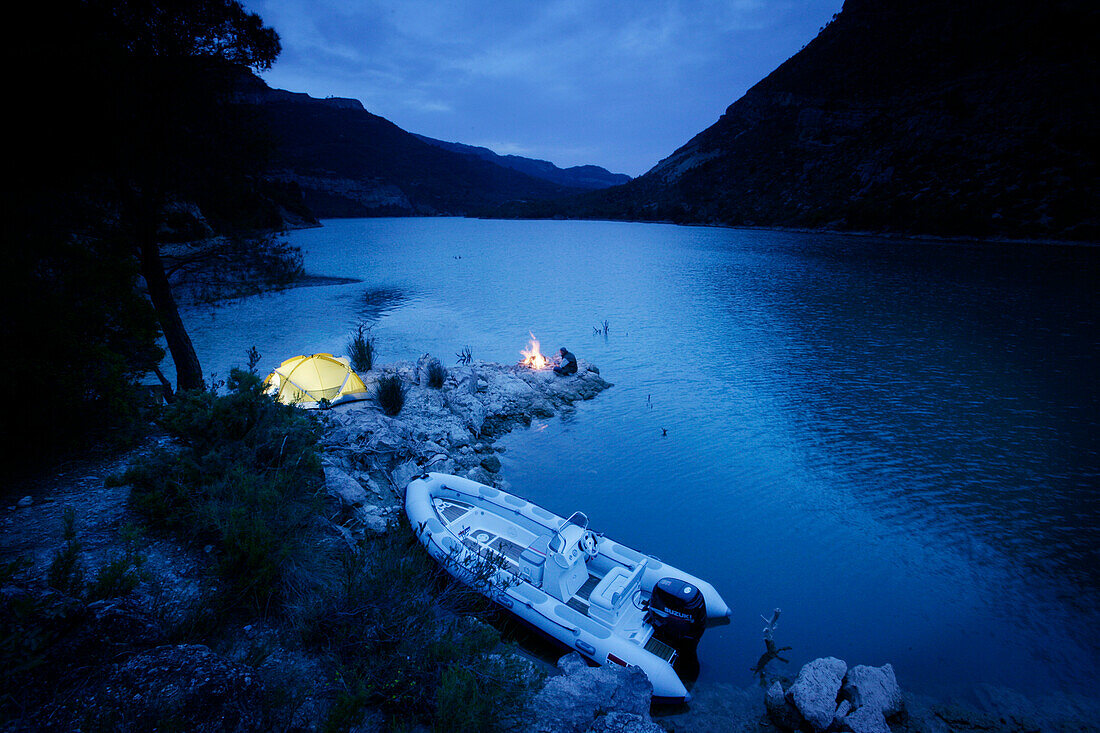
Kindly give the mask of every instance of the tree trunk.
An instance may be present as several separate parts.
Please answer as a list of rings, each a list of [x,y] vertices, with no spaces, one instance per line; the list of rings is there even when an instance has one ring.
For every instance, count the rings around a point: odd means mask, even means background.
[[[181,319],[163,264],[155,234],[155,227],[145,220],[138,228],[142,273],[147,285],[149,294],[176,367],[178,391],[204,388],[203,376],[199,360]]]

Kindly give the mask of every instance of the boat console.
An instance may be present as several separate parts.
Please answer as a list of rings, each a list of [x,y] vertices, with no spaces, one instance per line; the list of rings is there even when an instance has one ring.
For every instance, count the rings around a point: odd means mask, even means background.
[[[588,526],[588,517],[581,512],[576,512],[566,520],[548,542],[548,553],[550,561],[546,565],[543,581],[543,590],[566,603],[584,584],[588,579],[588,572],[585,560],[586,556],[581,544]]]

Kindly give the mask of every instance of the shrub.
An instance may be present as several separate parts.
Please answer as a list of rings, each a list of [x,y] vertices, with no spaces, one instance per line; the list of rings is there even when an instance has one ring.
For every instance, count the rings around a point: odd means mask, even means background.
[[[398,414],[404,405],[406,394],[406,388],[398,374],[384,375],[378,381],[374,393],[374,397],[387,415],[394,416]]]
[[[55,590],[74,596],[79,596],[83,588],[84,571],[79,558],[81,546],[76,537],[75,520],[75,510],[67,506],[63,511],[63,535],[65,543],[60,549],[56,550],[48,570],[47,576],[49,586]]]
[[[436,360],[430,360],[426,366],[427,376],[427,381],[429,386],[436,389],[441,389],[447,376],[447,371],[440,361]]]
[[[264,393],[258,376],[234,369],[228,381],[229,394],[217,395],[208,391],[190,391],[165,410],[161,422],[183,445],[182,450],[155,455],[127,472],[126,479],[133,484],[131,503],[152,527],[175,533],[186,542],[217,547],[218,572],[226,582],[230,602],[244,601],[258,610],[284,598],[285,568],[289,559],[304,553],[301,540],[308,517],[314,513],[321,472],[316,447],[319,432],[310,414],[279,402]]]
[[[359,323],[355,336],[348,342],[347,347],[352,368],[358,372],[366,372],[371,370],[373,366],[374,350],[374,337],[369,335],[369,328]]]
[[[123,550],[121,554],[117,554],[97,572],[96,576],[86,589],[86,596],[92,601],[129,595],[143,579],[148,578],[148,573],[142,570],[146,557],[139,551],[141,536],[139,528],[131,524],[127,524],[118,531],[123,543]]]
[[[356,720],[364,706],[375,706],[390,717],[398,730],[428,724],[433,730],[472,731],[500,729],[501,717],[515,711],[529,683],[516,658],[498,653],[501,642],[498,632],[490,626],[456,614],[490,607],[486,598],[451,580],[419,545],[409,528],[404,524],[386,536],[364,540],[355,551],[345,550],[331,561],[332,580],[317,587],[327,589],[305,606],[299,621],[303,642],[328,653],[338,668],[343,688],[327,721],[330,729],[345,728]]]

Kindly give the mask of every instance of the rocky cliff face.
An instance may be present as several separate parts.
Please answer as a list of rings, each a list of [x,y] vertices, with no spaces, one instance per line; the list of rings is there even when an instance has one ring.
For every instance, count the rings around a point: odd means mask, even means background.
[[[770,225],[892,231],[927,234],[1095,239],[1100,237],[1095,152],[1098,76],[1093,44],[1100,16],[1097,5],[1075,0],[1045,3],[931,0],[917,4],[896,0],[847,0],[842,10],[814,40],[728,108],[722,118],[631,184],[576,201],[572,214],[740,225]]]

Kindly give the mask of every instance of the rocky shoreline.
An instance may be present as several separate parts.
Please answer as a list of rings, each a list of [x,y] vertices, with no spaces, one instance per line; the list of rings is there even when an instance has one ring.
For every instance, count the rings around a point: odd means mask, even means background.
[[[410,387],[400,413],[392,418],[382,413],[372,401],[353,402],[321,413],[325,431],[322,441],[326,484],[331,494],[340,501],[345,513],[333,524],[343,536],[354,540],[365,531],[383,532],[388,522],[401,510],[404,487],[413,476],[428,471],[463,475],[481,483],[507,489],[494,439],[536,418],[548,418],[577,401],[591,399],[611,385],[600,376],[598,368],[581,360],[577,375],[563,379],[548,369],[534,370],[525,367],[481,362],[449,368],[442,388],[427,387],[428,364],[435,359],[427,355],[415,363],[396,363],[362,375],[369,393],[384,376],[396,374]]]
[[[122,597],[87,602],[50,587],[47,576],[60,553],[72,546],[85,567],[100,567],[121,556],[130,515],[127,486],[112,480],[133,456],[104,465],[79,466],[55,477],[0,517],[0,560],[9,564],[0,591],[10,609],[30,602],[76,624],[62,642],[74,666],[57,669],[58,690],[16,690],[18,715],[0,725],[0,731],[82,728],[88,720],[115,720],[134,731],[171,709],[173,719],[193,730],[251,730],[275,726],[294,731],[322,730],[330,719],[339,683],[325,659],[288,641],[276,621],[243,623],[197,643],[194,631],[181,641],[167,630],[184,626],[210,584],[209,559],[162,536],[142,543],[142,581]],[[399,415],[386,416],[372,400],[348,403],[319,413],[325,486],[324,509],[313,520],[319,541],[358,547],[362,541],[399,531],[403,517],[403,489],[411,477],[428,470],[462,475],[507,490],[495,438],[536,418],[547,418],[612,386],[594,365],[581,361],[576,376],[562,378],[547,370],[479,362],[447,368],[442,387],[428,386],[433,357],[426,355],[416,362],[393,363],[362,375],[369,391],[383,377],[397,375],[408,389]],[[833,658],[808,663],[793,682],[767,672],[768,687],[700,689],[691,708],[650,711],[651,686],[640,671],[590,667],[575,652],[560,658],[555,672],[517,707],[508,730],[653,733],[665,731],[850,731],[862,733],[1004,730],[1089,730],[1090,710],[1079,707],[1042,711],[1019,703],[981,712],[901,693],[891,667],[851,667]],[[352,730],[386,730],[385,716],[368,712]],[[144,448],[148,452],[174,449],[163,436]],[[75,516],[76,539],[65,537],[66,517]]]

